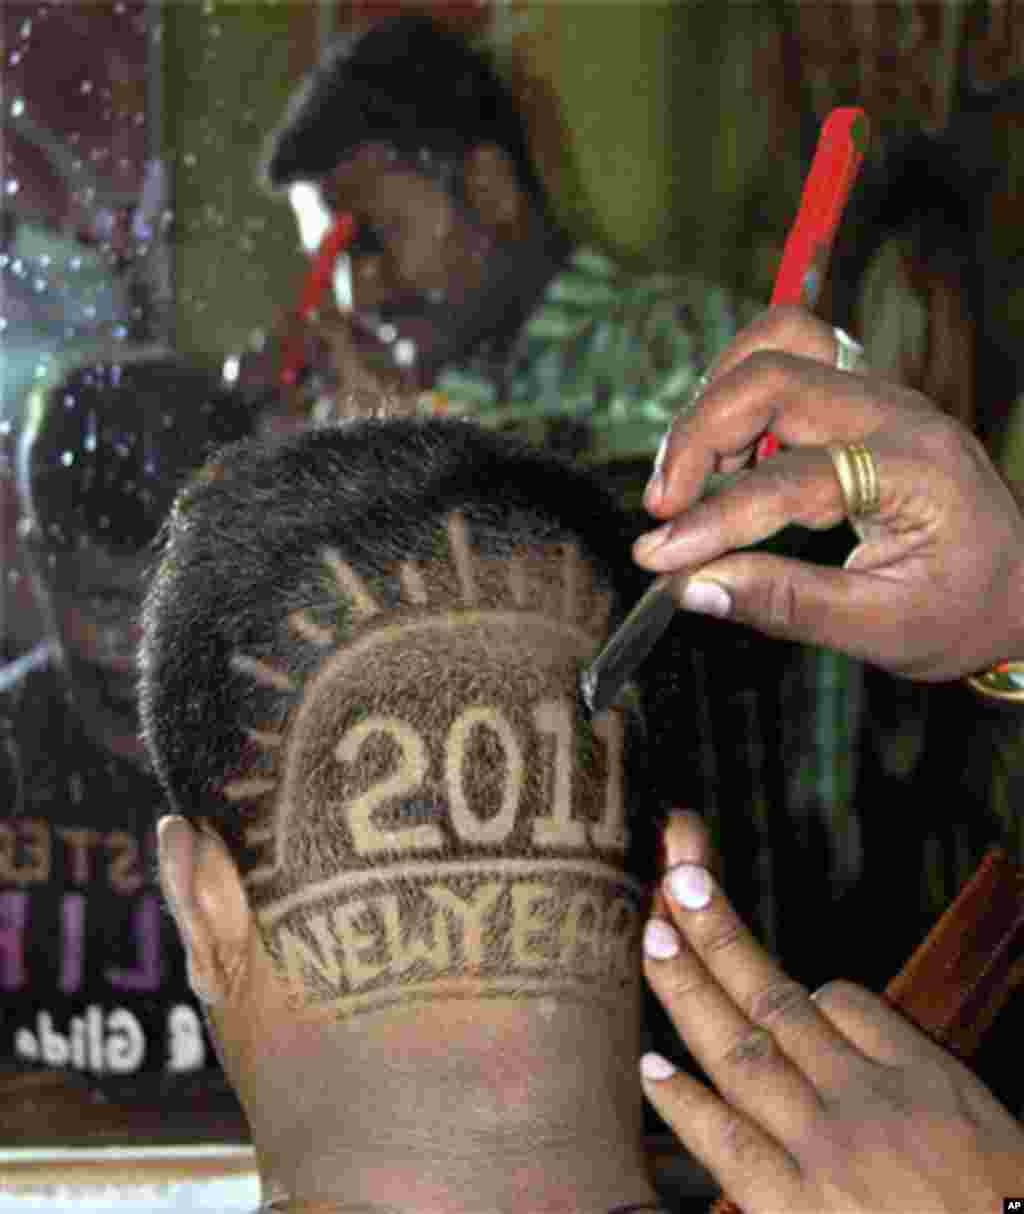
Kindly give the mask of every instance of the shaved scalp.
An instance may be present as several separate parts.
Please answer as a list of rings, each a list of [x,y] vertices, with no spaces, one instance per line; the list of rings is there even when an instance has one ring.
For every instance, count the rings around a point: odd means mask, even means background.
[[[266,945],[297,1003],[345,1016],[415,999],[547,995],[612,1002],[637,981],[636,943],[646,876],[632,857],[650,846],[649,830],[636,839],[630,809],[639,728],[636,717],[617,707],[592,725],[577,705],[576,678],[635,594],[625,519],[594,482],[555,460],[462,421],[389,419],[228,447],[177,500],[144,609],[141,698],[144,729],[156,769],[178,813],[218,830],[236,858]]]

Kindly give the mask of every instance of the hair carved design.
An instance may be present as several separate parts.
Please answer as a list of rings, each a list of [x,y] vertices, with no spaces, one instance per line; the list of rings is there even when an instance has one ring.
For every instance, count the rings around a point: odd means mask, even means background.
[[[317,660],[303,677],[247,651],[231,656],[234,672],[291,700],[283,721],[249,723],[248,737],[260,756],[255,770],[226,781],[223,796],[245,808],[246,884],[268,948],[298,1002],[344,1016],[415,998],[548,994],[613,1001],[637,978],[635,946],[643,888],[623,871],[627,837],[623,772],[624,716],[614,710],[592,726],[577,710],[575,676],[607,634],[610,599],[573,543],[538,545],[501,559],[476,552],[464,516],[450,514],[435,559],[399,563],[390,589],[373,585],[331,548],[322,551],[322,566],[340,605],[333,631],[300,607],[287,618],[292,634],[312,648]]]

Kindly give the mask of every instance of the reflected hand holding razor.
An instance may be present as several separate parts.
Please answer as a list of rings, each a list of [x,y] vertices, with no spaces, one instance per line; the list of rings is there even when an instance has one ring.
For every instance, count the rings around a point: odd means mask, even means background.
[[[827,273],[829,260],[841,218],[868,144],[870,126],[862,108],[844,107],[833,110],[824,121],[794,223],[788,235],[771,297],[770,304],[799,304],[810,310],[815,305]],[[579,695],[593,717],[609,707],[666,630],[677,608],[670,586],[673,575],[661,575],[654,581],[594,661],[579,676]],[[755,457],[759,461],[772,455],[780,448],[777,438],[769,432],[760,439]]]
[[[324,296],[331,283],[335,267],[355,238],[357,229],[354,216],[341,212],[318,246],[310,269],[303,282],[298,311],[299,322],[306,323],[319,310]],[[278,383],[285,387],[290,387],[298,383],[305,368],[305,354],[301,339],[293,334],[283,354]]]

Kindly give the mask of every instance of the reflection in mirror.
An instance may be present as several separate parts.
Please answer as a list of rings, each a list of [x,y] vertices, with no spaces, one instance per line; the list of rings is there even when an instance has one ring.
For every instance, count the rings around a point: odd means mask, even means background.
[[[164,141],[165,31],[163,6],[142,0],[89,4],[6,3],[1,14],[4,81],[0,340],[4,371],[0,384],[0,554],[3,576],[0,688],[0,987],[4,1010],[0,1039],[3,1144],[245,1138],[244,1122],[221,1077],[198,1004],[189,988],[177,940],[156,888],[153,829],[163,801],[139,741],[134,685],[139,602],[148,549],[177,487],[213,445],[251,432],[258,411],[203,361],[173,349],[173,159]]]

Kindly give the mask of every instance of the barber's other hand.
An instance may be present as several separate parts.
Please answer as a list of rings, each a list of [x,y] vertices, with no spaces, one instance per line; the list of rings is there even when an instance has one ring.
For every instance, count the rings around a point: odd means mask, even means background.
[[[420,391],[409,375],[389,360],[382,344],[376,357],[365,356],[357,344],[349,323],[339,316],[330,316],[320,324],[320,332],[329,347],[332,366],[337,380],[334,418],[338,420],[378,415],[383,408],[389,416],[410,416],[415,414]]]
[[[726,1193],[748,1214],[901,1214],[992,1214],[1002,1209],[1001,1198],[1020,1194],[1024,1179],[1024,1130],[967,1069],[869,991],[848,982],[831,982],[812,996],[785,974],[745,928],[706,868],[675,858],[702,852],[690,817],[684,851],[672,847],[675,818],[667,830],[668,871],[660,904],[645,935],[645,976],[684,1040],[717,1088],[717,1094],[692,1077],[670,1069],[658,1055],[646,1055],[641,1065],[645,1094],[691,1152],[713,1173]],[[678,952],[673,956],[651,956],[651,936],[661,954],[674,933]],[[671,890],[672,876],[681,873],[689,910]]]
[[[870,374],[837,370],[835,330],[799,309],[776,306],[746,328],[718,360],[695,412],[674,424],[663,451],[660,487],[653,478],[644,502],[649,512],[667,523],[656,532],[658,544],[643,536],[633,551],[638,564],[655,572],[679,574],[672,585],[681,606],[738,619],[771,635],[837,648],[899,674],[922,680],[951,679],[1024,654],[1024,516],[978,441],[963,427],[916,392]],[[880,483],[880,511],[860,523],[861,540],[842,569],[830,569],[766,553],[743,551],[793,523],[817,530],[832,527],[846,517],[843,496],[826,443],[862,441],[874,456]],[[698,500],[711,472],[735,473],[747,465],[759,438],[770,429],[785,449],[744,473],[720,493]]]

